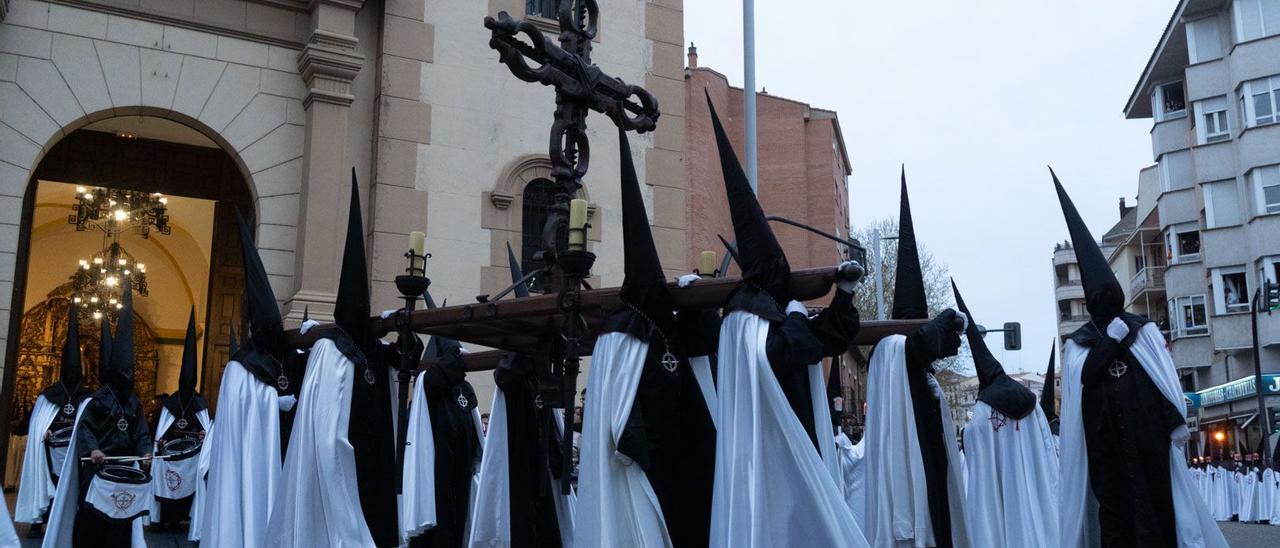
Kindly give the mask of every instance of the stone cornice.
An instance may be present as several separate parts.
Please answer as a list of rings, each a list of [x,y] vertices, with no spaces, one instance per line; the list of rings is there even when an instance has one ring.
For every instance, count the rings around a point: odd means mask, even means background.
[[[347,8],[353,10],[358,10],[365,4],[364,0],[307,0],[306,6],[308,10],[313,10],[316,6],[320,4],[337,6]]]
[[[350,84],[363,65],[364,57],[352,50],[342,49],[321,43],[314,42],[304,47],[298,58],[298,70],[308,87],[308,93],[303,106],[309,106],[312,101],[318,101],[346,106],[353,102],[354,97],[350,92]]]

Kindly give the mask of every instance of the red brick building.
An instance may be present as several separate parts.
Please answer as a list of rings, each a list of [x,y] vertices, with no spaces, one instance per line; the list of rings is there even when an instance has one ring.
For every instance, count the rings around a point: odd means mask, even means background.
[[[794,100],[767,94],[757,94],[758,160],[758,191],[765,214],[783,216],[843,237],[849,234],[848,176],[852,173],[836,113]],[[725,195],[714,135],[704,93],[709,94],[741,160],[745,161],[744,146],[743,89],[729,85],[725,76],[712,69],[697,66],[696,49],[690,48],[685,76],[686,104],[686,156],[688,233],[688,265],[697,265],[699,252],[714,249],[721,257],[725,252],[716,235],[733,240],[733,230]],[[828,239],[795,228],[775,224],[775,231],[793,269],[834,265],[842,260],[840,246]]]

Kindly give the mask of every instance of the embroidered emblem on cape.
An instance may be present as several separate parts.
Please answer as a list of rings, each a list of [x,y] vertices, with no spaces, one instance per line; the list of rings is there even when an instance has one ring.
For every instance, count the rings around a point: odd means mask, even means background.
[[[63,414],[70,415],[74,413],[75,407],[70,403],[66,403],[61,409]]]
[[[363,373],[363,377],[366,383],[370,385],[374,385],[376,383],[376,379],[374,375],[370,369],[366,368]]]
[[[121,417],[116,424],[117,428],[122,432],[127,432],[129,425],[128,421]]]
[[[661,358],[661,363],[666,370],[671,373],[675,373],[678,367],[679,363],[676,357],[669,351],[666,351]]]
[[[1118,379],[1127,373],[1128,365],[1121,361],[1115,361],[1107,370],[1111,376]]]
[[[116,508],[120,510],[126,510],[131,507],[136,498],[136,494],[126,491],[116,491],[109,496],[111,498]]]
[[[466,408],[469,404],[469,401],[465,394],[460,394],[457,395],[456,401],[460,407]]]
[[[1007,418],[1002,414],[998,412],[993,411],[989,418],[991,424],[994,431],[998,432],[1001,428],[1005,426],[1007,422]]]
[[[182,486],[183,480],[182,476],[177,472],[171,469],[165,472],[165,482],[170,491],[177,491]]]
[[[188,422],[185,418],[181,418],[183,419],[179,419],[176,423],[176,426],[181,430],[187,428],[187,427],[189,423]]]
[[[542,396],[543,395],[539,394],[535,396],[534,403],[536,408],[541,409],[544,407],[544,401]]]
[[[283,390],[287,390],[290,384],[289,380],[286,376],[282,375],[277,378],[277,382],[279,389]]]

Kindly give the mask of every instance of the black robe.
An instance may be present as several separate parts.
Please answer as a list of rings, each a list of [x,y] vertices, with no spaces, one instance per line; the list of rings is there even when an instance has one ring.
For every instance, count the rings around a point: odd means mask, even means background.
[[[925,349],[928,344],[923,333],[918,332],[907,337],[905,348],[907,378],[926,483],[927,501],[936,544],[938,548],[953,546],[949,497],[947,484],[948,462],[947,448],[941,413],[941,404],[928,381],[928,376],[933,374],[932,359],[933,353]]]
[[[554,497],[561,483],[552,481],[552,477],[559,479],[563,462],[559,436],[550,407],[536,405],[537,383],[533,375],[534,363],[529,357],[516,355],[495,370],[495,381],[505,399],[507,411],[507,426],[510,527],[511,548],[558,548],[562,545]]]
[[[197,416],[200,411],[207,409],[207,403],[203,396],[197,392],[192,394],[188,397],[183,397],[179,391],[166,397],[161,403],[162,407],[167,410],[173,418],[173,422],[165,433],[156,440],[158,445],[162,445],[166,441],[176,439],[185,435],[198,435],[205,430]],[[180,500],[169,500],[157,497],[161,514],[156,520],[161,523],[177,523],[188,516],[191,504],[194,498],[194,493]],[[186,419],[186,427],[181,430],[178,426],[178,421]]]
[[[1098,504],[1098,516],[1103,546],[1177,546],[1177,538],[1169,463],[1170,433],[1186,423],[1178,410],[1162,394],[1129,349],[1144,320],[1125,316],[1132,335],[1120,343],[1106,336],[1097,336],[1091,324],[1087,325],[1070,338],[1089,349],[1081,375],[1082,390],[1081,404],[1091,490]]]
[[[143,456],[153,452],[153,440],[141,404],[134,393],[118,400],[109,387],[103,387],[93,394],[93,398],[86,406],[76,431],[76,454],[67,457],[78,459],[88,457],[96,449],[109,456]],[[106,519],[94,510],[82,506],[76,513],[73,534],[73,546],[129,546],[132,532],[131,522]],[[79,474],[79,497],[83,504],[89,485],[99,466],[91,462],[82,462]],[[120,419],[127,421],[127,429],[122,431],[118,426]]]
[[[482,452],[473,416],[477,404],[474,390],[466,380],[459,346],[455,343],[449,348],[444,348],[440,363],[427,369],[423,377],[432,426],[435,449],[435,465],[437,526],[412,539],[410,545],[414,547],[451,548],[462,546],[466,537],[465,527],[469,510],[472,479]]]
[[[396,446],[389,372],[388,365],[397,363],[399,354],[394,347],[377,342],[375,349],[367,353],[369,363],[353,360],[355,367],[348,431],[348,436],[354,452],[359,497],[363,514],[372,538],[378,547],[398,547],[399,540],[396,487]],[[344,351],[344,355],[361,357],[361,353]],[[345,345],[339,344],[339,349],[343,350]]]

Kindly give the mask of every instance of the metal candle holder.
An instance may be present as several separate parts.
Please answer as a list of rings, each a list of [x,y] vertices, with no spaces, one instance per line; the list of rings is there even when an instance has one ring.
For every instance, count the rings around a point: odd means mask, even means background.
[[[425,293],[431,282],[425,275],[426,259],[432,256],[428,253],[418,254],[412,249],[403,254],[407,261],[406,274],[396,276],[395,283],[404,301],[404,305],[395,315],[395,326],[399,337],[400,351],[397,380],[398,392],[398,413],[396,460],[397,473],[396,490],[397,494],[402,494],[404,459],[409,419],[408,412],[408,393],[411,376],[418,363],[419,356],[414,356],[417,337],[410,326],[410,319],[418,299]]]

